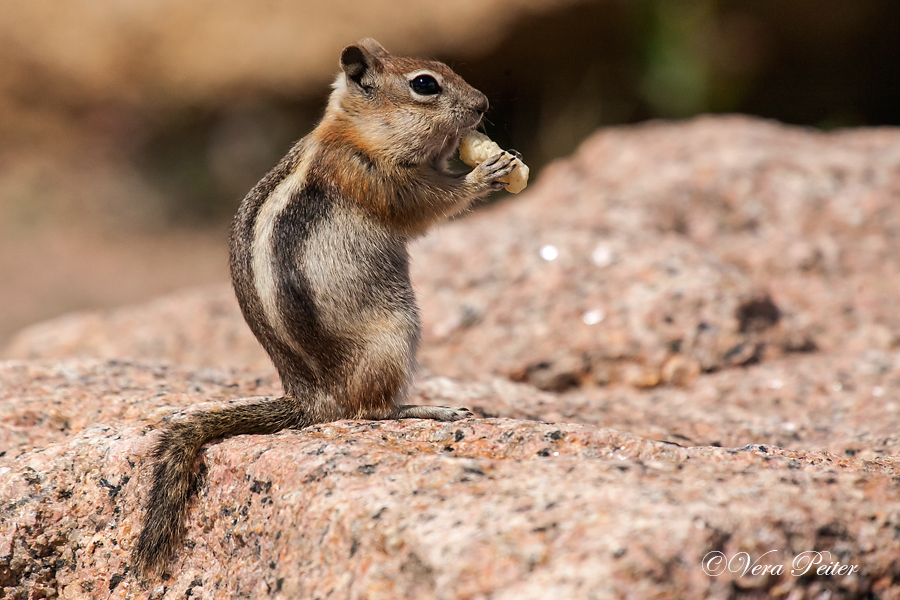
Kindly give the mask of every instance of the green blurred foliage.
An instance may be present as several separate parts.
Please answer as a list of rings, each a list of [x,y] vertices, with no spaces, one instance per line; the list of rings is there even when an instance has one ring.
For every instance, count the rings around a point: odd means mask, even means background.
[[[644,52],[644,67],[641,79],[641,91],[648,103],[658,115],[665,117],[684,117],[701,112],[709,111],[711,107],[714,69],[711,46],[714,42],[715,6],[713,0],[698,0],[691,2],[672,0],[659,0],[655,2],[647,2],[641,7],[645,24],[641,35]]]

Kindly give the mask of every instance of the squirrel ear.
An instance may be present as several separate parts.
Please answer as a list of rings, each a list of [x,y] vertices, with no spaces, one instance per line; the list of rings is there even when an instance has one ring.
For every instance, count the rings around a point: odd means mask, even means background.
[[[371,53],[376,56],[381,56],[389,54],[381,44],[372,38],[366,38],[359,41],[358,45],[365,48]]]
[[[376,53],[372,52],[367,43],[375,41],[367,39],[358,44],[348,46],[341,52],[340,63],[341,67],[348,79],[364,87],[362,80],[367,73],[372,70],[377,62]],[[375,42],[375,45],[384,52],[383,48]]]
[[[358,82],[366,70],[369,66],[366,60],[365,52],[360,46],[352,45],[343,49],[340,59],[340,66],[348,78]]]

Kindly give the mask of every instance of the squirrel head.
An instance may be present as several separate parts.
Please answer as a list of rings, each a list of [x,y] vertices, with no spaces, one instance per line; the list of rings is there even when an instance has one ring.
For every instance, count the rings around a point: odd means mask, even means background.
[[[340,59],[341,73],[335,82],[328,113],[352,129],[354,141],[374,155],[406,164],[428,164],[441,167],[458,146],[461,138],[478,124],[488,107],[487,97],[472,87],[446,65],[440,62],[392,55],[375,40],[368,38],[343,49]]]

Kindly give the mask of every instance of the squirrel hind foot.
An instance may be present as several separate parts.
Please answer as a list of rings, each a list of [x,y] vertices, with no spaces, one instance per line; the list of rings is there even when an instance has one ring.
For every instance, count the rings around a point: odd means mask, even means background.
[[[389,418],[405,419],[410,418],[429,419],[446,422],[451,422],[474,417],[474,415],[468,408],[460,407],[426,406],[420,405],[403,405],[398,407],[396,414]]]

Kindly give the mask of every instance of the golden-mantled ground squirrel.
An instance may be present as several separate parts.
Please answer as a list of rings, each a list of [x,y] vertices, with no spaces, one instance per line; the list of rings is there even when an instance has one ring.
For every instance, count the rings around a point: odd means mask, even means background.
[[[264,434],[342,419],[386,419],[419,418],[452,421],[471,416],[467,408],[403,405],[414,367],[420,332],[419,316],[409,277],[407,243],[436,222],[463,211],[476,200],[504,187],[501,181],[516,165],[509,154],[498,154],[465,174],[450,173],[445,163],[459,145],[462,136],[476,128],[488,107],[488,99],[442,63],[391,55],[369,38],[342,50],[339,74],[322,120],[244,199],[232,224],[230,244],[232,282],[245,319],[273,361],[286,393],[277,399],[201,412],[166,428],[153,450],[153,481],[133,559],[136,570],[145,577],[162,571],[176,552],[185,533],[185,511],[196,482],[195,463],[203,444],[218,437],[240,434]]]

